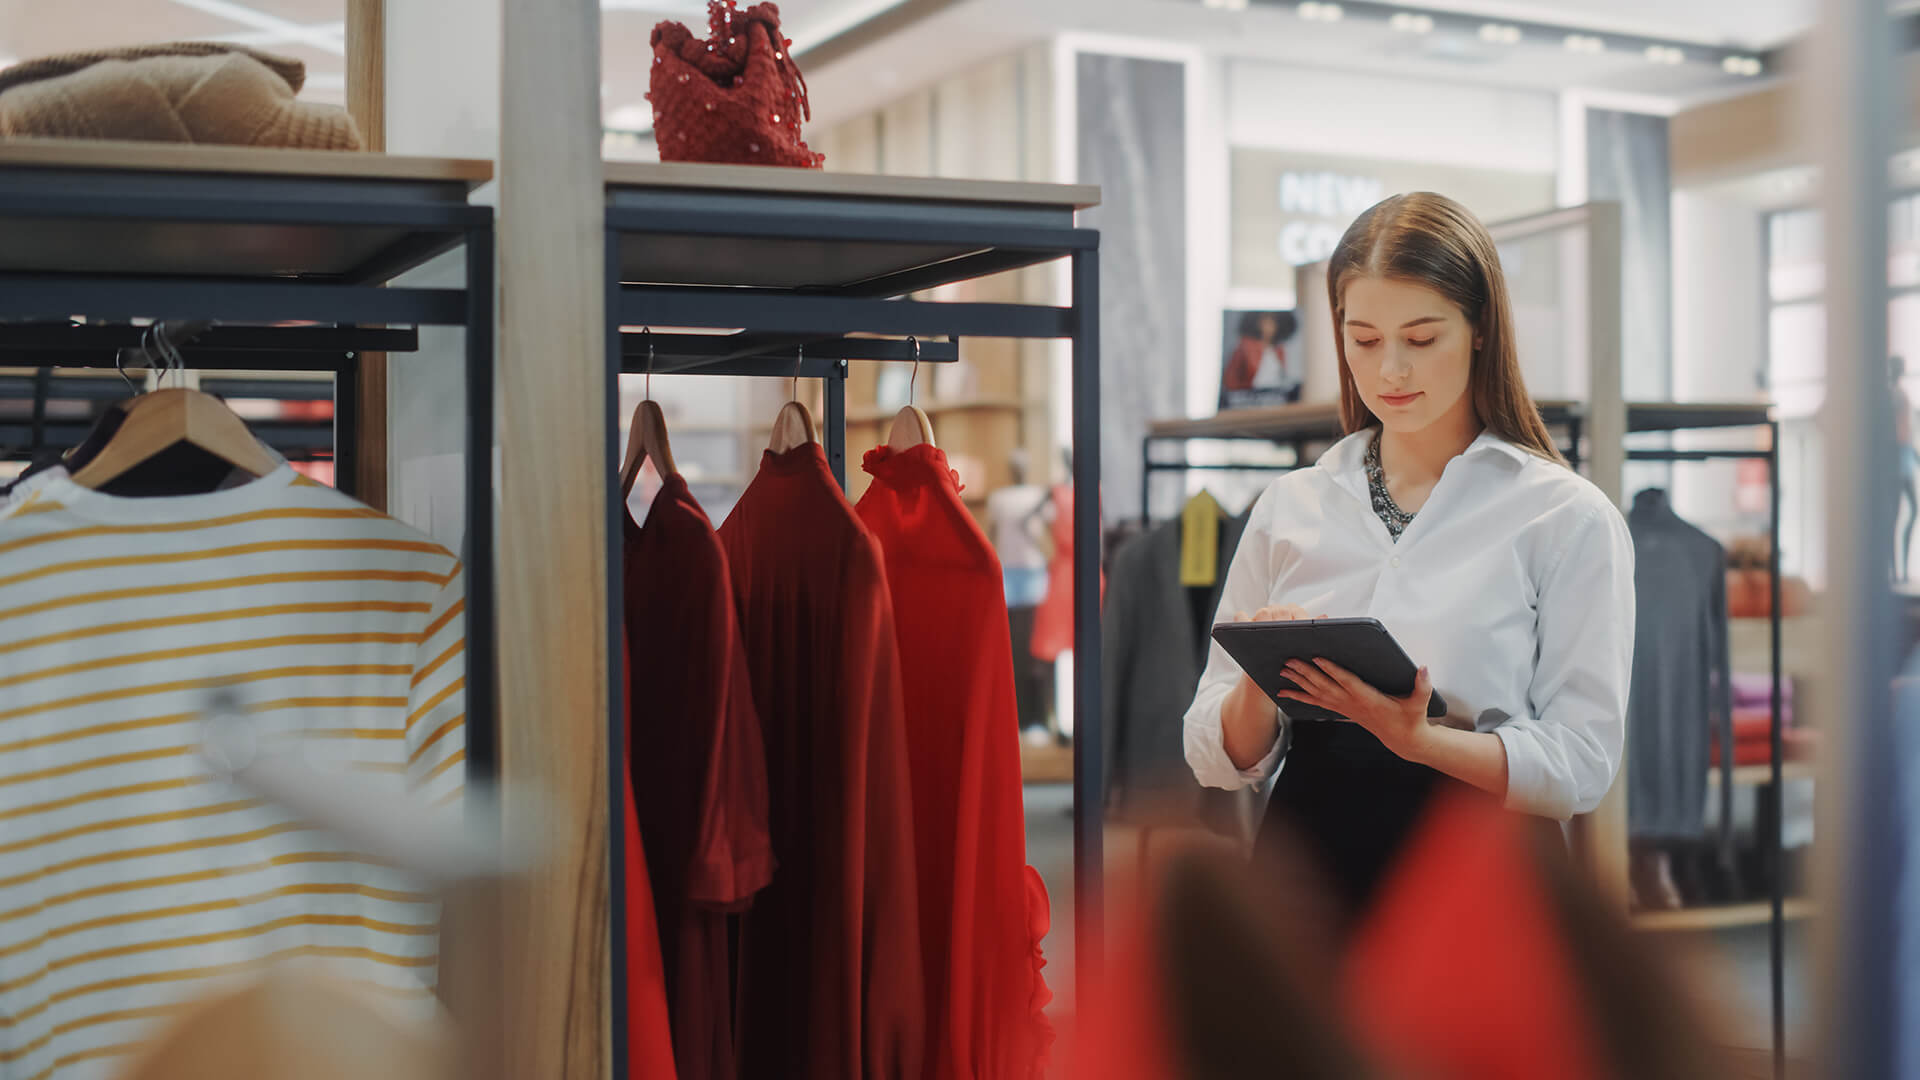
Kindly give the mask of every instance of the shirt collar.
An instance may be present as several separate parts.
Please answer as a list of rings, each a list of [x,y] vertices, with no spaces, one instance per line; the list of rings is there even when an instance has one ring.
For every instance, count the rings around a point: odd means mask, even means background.
[[[1358,474],[1362,468],[1366,449],[1377,436],[1377,428],[1367,428],[1344,437],[1327,450],[1320,459],[1320,464],[1339,474]],[[1489,430],[1485,430],[1477,437],[1460,456],[1470,458],[1489,453],[1498,453],[1524,466],[1535,455]]]

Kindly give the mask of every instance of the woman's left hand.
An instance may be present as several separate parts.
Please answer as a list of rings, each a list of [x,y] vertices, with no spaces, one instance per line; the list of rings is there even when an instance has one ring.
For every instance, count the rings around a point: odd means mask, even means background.
[[[1426,668],[1420,668],[1412,695],[1403,699],[1387,695],[1331,661],[1318,659],[1309,662],[1294,660],[1283,669],[1285,676],[1301,688],[1301,692],[1281,691],[1278,696],[1311,704],[1343,716],[1367,729],[1397,756],[1416,762],[1432,728],[1426,713],[1432,692],[1431,676]]]

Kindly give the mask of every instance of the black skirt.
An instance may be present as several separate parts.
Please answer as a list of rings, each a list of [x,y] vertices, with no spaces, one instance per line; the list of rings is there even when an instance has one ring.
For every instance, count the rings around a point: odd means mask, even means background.
[[[1256,852],[1267,858],[1276,857],[1277,838],[1283,828],[1307,848],[1347,916],[1358,917],[1369,905],[1428,805],[1445,791],[1493,802],[1491,796],[1432,769],[1397,757],[1359,724],[1341,721],[1306,721],[1292,724],[1292,739],[1256,841]],[[1559,823],[1529,816],[1528,821],[1558,841]]]

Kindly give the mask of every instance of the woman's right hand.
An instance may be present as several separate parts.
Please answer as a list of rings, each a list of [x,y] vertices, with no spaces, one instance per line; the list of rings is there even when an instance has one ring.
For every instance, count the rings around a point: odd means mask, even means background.
[[[1265,757],[1279,734],[1280,712],[1269,697],[1243,670],[1238,683],[1223,704],[1222,713],[1223,746],[1229,758],[1240,770],[1248,769]],[[1235,612],[1233,622],[1270,622],[1303,620],[1315,617],[1297,604],[1264,606],[1254,613]]]

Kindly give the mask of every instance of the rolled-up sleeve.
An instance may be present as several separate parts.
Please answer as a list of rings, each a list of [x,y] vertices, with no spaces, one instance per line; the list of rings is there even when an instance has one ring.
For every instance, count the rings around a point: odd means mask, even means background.
[[[1599,505],[1585,516],[1542,581],[1537,605],[1537,658],[1528,696],[1532,715],[1513,718],[1494,730],[1504,744],[1508,766],[1507,808],[1561,820],[1596,809],[1611,787],[1622,761],[1635,628],[1634,553],[1624,518],[1610,505]]]
[[[1210,644],[1209,658],[1194,699],[1184,718],[1183,740],[1186,758],[1198,782],[1204,786],[1231,790],[1257,785],[1273,774],[1282,756],[1286,733],[1284,723],[1268,753],[1249,770],[1237,769],[1224,748],[1221,708],[1242,675],[1239,667],[1217,642]],[[1230,565],[1215,621],[1230,621],[1237,612],[1252,613],[1269,604],[1273,589],[1271,529],[1266,520],[1270,491],[1256,505]]]

